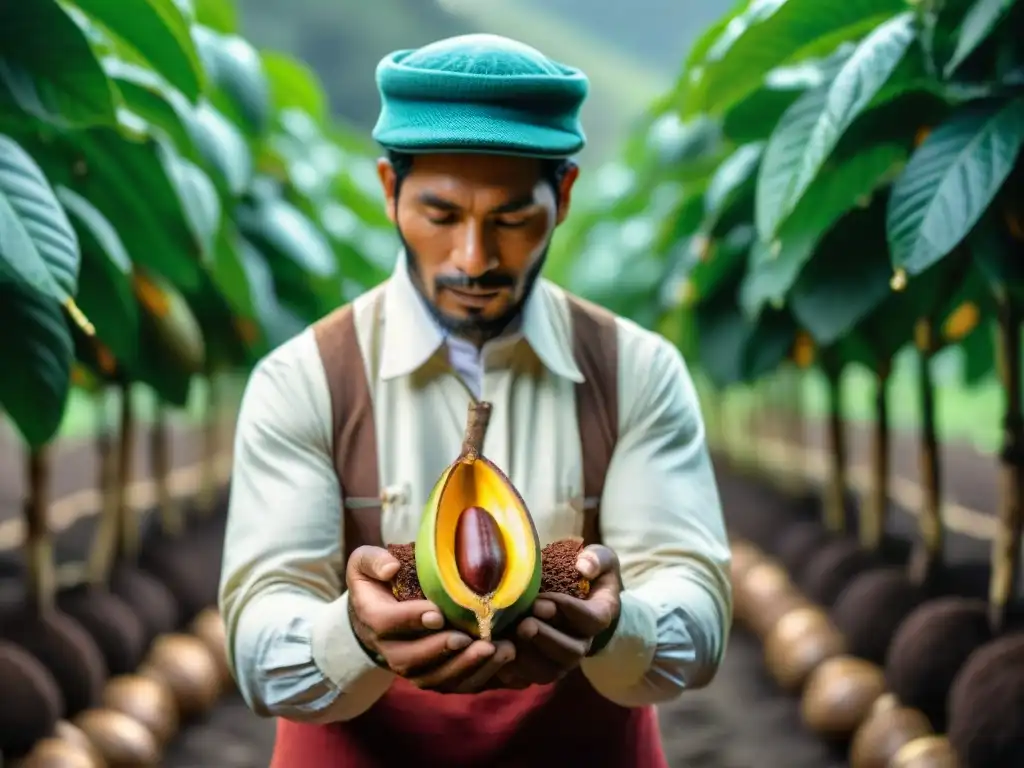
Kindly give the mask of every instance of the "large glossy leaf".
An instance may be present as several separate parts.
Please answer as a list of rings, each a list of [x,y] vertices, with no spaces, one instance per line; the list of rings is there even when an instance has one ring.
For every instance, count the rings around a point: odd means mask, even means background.
[[[85,198],[66,187],[58,187],[57,194],[75,227],[81,247],[82,261],[77,302],[95,327],[96,337],[120,363],[130,368],[136,364],[138,356],[138,307],[132,290],[132,262],[119,236],[107,218]]]
[[[263,65],[268,79],[273,107],[276,112],[294,108],[309,114],[317,123],[324,123],[329,117],[329,107],[327,97],[315,73],[304,63],[282,53],[265,50],[262,54]]]
[[[851,212],[825,237],[815,255],[800,274],[789,296],[789,306],[797,322],[822,346],[832,345],[852,329],[871,312],[889,295],[892,272],[885,248],[884,209],[882,204],[875,204],[870,209]]]
[[[6,273],[9,279],[22,282],[29,288],[63,303],[76,294],[80,260],[79,245],[75,232],[42,171],[30,155],[17,143],[7,136],[0,135],[0,272]]]
[[[274,284],[274,279],[266,258],[254,245],[242,238],[240,242],[240,256],[250,285],[261,324],[270,345],[276,347],[302,331],[306,326],[306,322],[280,302]]]
[[[192,136],[207,165],[215,170],[217,179],[228,195],[237,197],[249,186],[253,172],[252,155],[244,137],[234,125],[208,102],[203,100],[191,114],[188,124]]]
[[[705,55],[699,83],[691,87],[685,105],[686,115],[701,112],[718,114],[757,88],[764,74],[776,66],[793,61],[794,54],[826,35],[834,40],[833,47],[845,39],[858,39],[886,19],[906,9],[904,0],[852,0],[842,3],[831,3],[818,0],[753,0],[744,11],[729,23]]]
[[[962,21],[957,37],[956,47],[944,70],[946,77],[951,76],[958,68],[985,40],[1014,3],[1014,0],[976,0]]]
[[[716,387],[722,388],[744,381],[744,363],[753,325],[739,310],[735,304],[723,299],[716,302],[709,302],[700,306],[695,316],[698,355],[702,369]]]
[[[115,124],[117,94],[83,33],[57,0],[33,0],[29,2],[0,2],[0,108],[12,101],[25,112],[48,123],[64,127],[77,127]]]
[[[238,30],[238,17],[234,0],[192,0],[195,14],[195,21],[200,24],[222,33],[232,33]]]
[[[205,262],[211,260],[215,249],[215,241],[222,224],[223,212],[220,199],[213,183],[200,167],[183,157],[164,147],[161,154],[162,160],[178,196],[191,231],[200,244]]]
[[[243,38],[232,34],[223,34],[197,24],[192,29],[192,36],[209,77],[215,87],[210,94],[214,106],[251,136],[261,136],[268,127],[270,112],[270,93],[262,62],[255,48]]]
[[[145,121],[154,134],[162,134],[174,145],[178,152],[194,160],[197,154],[184,117],[190,114],[191,106],[187,99],[179,92],[170,87],[151,69],[111,56],[103,58],[104,69],[114,81],[124,100],[127,109]]]
[[[163,150],[157,140],[127,141],[116,132],[102,127],[67,135],[48,142],[35,142],[30,149],[52,180],[77,192],[98,208],[113,225],[134,262],[144,266],[161,275],[185,291],[193,289],[199,285],[203,244],[193,231],[163,157]]]
[[[966,106],[930,134],[911,157],[903,174],[895,181],[888,211],[888,239],[893,265],[911,274],[919,273],[946,255],[965,237],[987,208],[1014,166],[1024,141],[1024,96],[1011,100]]]
[[[257,297],[243,261],[243,241],[231,220],[225,220],[217,237],[214,262],[210,271],[212,282],[234,316],[234,324],[245,326],[258,320]],[[258,335],[246,329],[242,334],[247,338],[253,338]]]
[[[760,87],[728,109],[723,116],[723,132],[731,140],[738,143],[758,141],[768,138],[781,118],[794,101],[807,91],[821,86],[831,81],[842,64],[849,58],[854,48],[850,45],[842,48],[826,59],[805,61],[789,66],[777,67],[766,74]]]
[[[236,218],[240,231],[260,252],[264,253],[274,276],[276,290],[282,302],[310,323],[342,303],[342,285],[335,256],[324,236],[313,223],[292,205],[278,198],[267,198],[238,208]]]
[[[777,237],[769,243],[758,240],[751,249],[749,268],[741,288],[741,304],[748,316],[756,316],[766,302],[780,303],[821,240],[843,214],[871,196],[874,191],[887,183],[901,171],[907,156],[906,150],[896,145],[880,144],[870,146],[833,167],[827,167],[815,180],[781,228]]]
[[[0,360],[4,361],[6,372],[0,376],[0,405],[29,445],[37,447],[49,442],[55,435],[62,420],[70,384],[70,373],[73,357],[72,338],[59,303],[50,296],[8,281],[0,274],[0,326],[5,330],[0,335]]]
[[[710,231],[728,207],[742,195],[752,193],[757,169],[762,157],[764,146],[763,142],[754,142],[739,147],[721,164],[712,177],[705,192],[705,217],[702,229],[706,232]]]
[[[866,37],[843,65],[828,86],[802,101],[807,108],[788,111],[770,138],[763,171],[759,179],[758,226],[763,238],[771,236],[799,202],[835,148],[843,134],[867,108],[892,75],[915,37],[914,16],[908,12],[893,17]]]
[[[190,34],[187,20],[171,0],[75,0],[76,5],[131,46],[158,72],[172,85],[190,100],[197,99],[203,87],[202,68]]]

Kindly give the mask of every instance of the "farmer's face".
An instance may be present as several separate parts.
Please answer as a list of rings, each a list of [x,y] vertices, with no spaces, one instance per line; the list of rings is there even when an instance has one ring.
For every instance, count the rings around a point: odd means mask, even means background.
[[[389,217],[395,223],[409,259],[410,275],[440,323],[449,330],[481,341],[497,333],[518,314],[539,273],[555,227],[565,218],[577,169],[572,165],[556,189],[541,177],[541,162],[533,159],[481,154],[429,154],[416,156],[411,169],[399,185],[394,169],[386,159],[379,160],[378,169],[385,193]]]

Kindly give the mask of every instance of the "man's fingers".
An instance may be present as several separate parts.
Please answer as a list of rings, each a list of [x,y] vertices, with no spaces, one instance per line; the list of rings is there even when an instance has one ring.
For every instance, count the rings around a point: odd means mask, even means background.
[[[618,560],[614,551],[602,545],[591,545],[584,548],[577,557],[576,567],[580,574],[592,581],[607,573],[618,574]]]
[[[427,689],[437,689],[448,683],[452,683],[467,676],[495,654],[496,649],[493,644],[483,641],[474,641],[466,649],[447,661],[427,672],[410,677],[410,681],[419,687]]]
[[[389,582],[397,573],[400,566],[399,561],[384,548],[365,545],[354,550],[350,555],[347,566],[347,579],[349,587],[353,586],[353,581],[368,580],[379,582]]]
[[[411,677],[424,668],[430,668],[471,645],[472,640],[469,636],[457,631],[438,632],[416,640],[392,641],[381,641],[377,647],[393,672],[403,677]]]
[[[544,618],[545,622],[570,634],[583,637],[595,637],[610,626],[617,610],[618,592],[605,589],[595,589],[585,601],[562,593],[544,593],[538,596],[537,602],[553,603],[557,610],[557,615],[551,619]],[[545,615],[550,611],[543,604],[538,612]]]
[[[514,644],[508,641],[498,641],[495,645],[495,652],[483,664],[479,669],[473,672],[456,686],[454,690],[458,693],[473,693],[482,689],[495,675],[500,670],[515,659],[516,651]]]
[[[520,623],[517,633],[521,639],[533,644],[543,655],[562,668],[571,668],[585,656],[590,647],[590,640],[574,638],[561,632],[549,625],[532,618],[527,618]]]
[[[396,601],[390,593],[385,596],[375,593],[365,599],[363,595],[367,588],[375,585],[363,584],[350,592],[350,598],[360,619],[379,638],[383,640],[420,634],[426,630],[440,630],[444,625],[444,619],[437,606],[426,600]]]

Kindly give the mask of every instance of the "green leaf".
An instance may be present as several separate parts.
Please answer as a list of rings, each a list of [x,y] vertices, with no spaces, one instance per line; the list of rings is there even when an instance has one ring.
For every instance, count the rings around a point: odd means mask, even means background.
[[[47,179],[32,157],[17,143],[7,136],[0,135],[0,271],[40,293],[50,296],[61,304],[76,294],[80,260],[79,244],[75,232]]]
[[[795,319],[821,346],[828,346],[838,341],[881,303],[890,293],[891,268],[885,248],[884,207],[874,204],[870,209],[854,211],[844,217],[822,242],[817,253],[800,274],[789,295],[789,305]]]
[[[1002,19],[1013,4],[1015,0],[976,0],[961,23],[954,52],[944,68],[944,74],[948,79],[957,69],[979,46],[990,34],[998,22]]]
[[[740,146],[721,164],[712,177],[705,192],[705,218],[704,231],[710,231],[727,207],[733,203],[742,195],[752,190],[757,171],[764,149],[764,142],[756,142]]]
[[[744,381],[744,364],[753,327],[752,323],[741,313],[735,303],[724,299],[700,305],[694,319],[697,331],[697,347],[701,368],[716,387],[722,388]]]
[[[261,60],[255,48],[241,36],[230,34],[221,34],[203,26],[196,25],[192,29],[192,35],[208,75],[215,87],[210,95],[213,105],[251,136],[262,136],[269,126],[270,102],[269,88]]]
[[[196,156],[196,149],[183,117],[191,113],[191,106],[186,98],[179,92],[170,87],[150,69],[109,55],[103,59],[103,67],[116,84],[128,109],[147,123],[152,132],[161,133],[184,155],[193,160]]]
[[[981,272],[994,287],[1006,289],[1019,300],[1024,300],[1024,261],[1020,258],[1017,245],[1001,220],[997,206],[992,206],[986,211],[967,237],[967,244],[974,260]]]
[[[273,275],[265,257],[253,244],[242,238],[240,244],[240,255],[254,298],[261,324],[267,337],[268,343],[273,347],[278,346],[299,333],[306,327],[306,322],[280,302],[275,288]]]
[[[911,157],[903,174],[894,184],[888,212],[888,239],[893,265],[911,274],[919,273],[952,251],[964,238],[986,210],[1015,164],[1024,140],[1024,96],[1009,101],[966,106],[932,132]]]
[[[250,205],[241,206],[237,209],[236,218],[241,234],[266,255],[273,274],[277,293],[283,302],[309,322],[313,322],[342,303],[342,288],[335,255],[325,237],[308,218],[292,205],[278,198],[267,198]]]
[[[204,99],[190,115],[188,127],[198,149],[209,166],[215,169],[222,184],[231,196],[237,197],[247,188],[251,180],[253,171],[252,156],[248,145],[239,130],[210,104]]]
[[[5,93],[25,112],[43,121],[62,127],[78,127],[116,124],[117,95],[82,31],[56,0],[32,0],[32,2],[7,2],[0,4],[0,94]]]
[[[898,145],[879,144],[870,146],[833,167],[825,166],[779,231],[778,236],[769,243],[758,240],[751,250],[750,265],[740,290],[742,307],[749,316],[756,316],[766,302],[781,302],[822,239],[842,215],[857,205],[866,204],[875,190],[887,183],[901,171],[908,152]]]
[[[218,234],[212,273],[214,282],[235,314],[240,318],[247,320],[257,320],[257,311],[252,288],[242,258],[242,239],[231,221],[227,219]]]
[[[743,358],[743,372],[745,380],[754,381],[770,373],[779,367],[787,358],[795,340],[797,328],[790,313],[784,310],[769,309],[759,318],[750,335],[745,348]]]
[[[894,17],[879,27],[864,39],[827,87],[802,100],[801,108],[787,113],[771,136],[763,170],[759,178],[758,211],[758,227],[762,237],[768,239],[793,210],[835,148],[843,134],[866,109],[889,79],[904,56],[915,35],[913,14],[908,12]]]
[[[56,194],[74,224],[82,250],[82,264],[76,301],[95,327],[96,336],[111,352],[117,361],[130,368],[135,365],[138,357],[138,308],[132,289],[132,263],[119,236],[107,218],[85,198],[66,187],[59,187]]]
[[[234,0],[194,0],[195,18],[197,23],[225,34],[236,32],[238,28],[238,16],[235,6]]]
[[[760,141],[769,137],[776,125],[795,100],[808,90],[822,86],[833,79],[840,66],[848,59],[851,51],[844,47],[826,59],[801,62],[790,66],[777,67],[766,74],[760,87],[728,109],[723,116],[723,134],[734,142]]]
[[[292,108],[308,113],[318,123],[325,123],[329,117],[328,100],[322,86],[313,70],[305,64],[282,53],[271,51],[263,51],[261,55],[269,84],[272,104],[276,112]]]
[[[213,183],[201,168],[185,158],[165,149],[162,153],[162,159],[177,193],[191,231],[199,243],[206,261],[210,260],[215,249],[215,240],[222,223],[223,213],[220,199]]]
[[[5,330],[0,336],[0,356],[8,372],[0,377],[0,405],[30,446],[39,447],[49,442],[55,435],[62,421],[70,385],[70,374],[73,357],[73,345],[70,331],[59,303],[50,296],[4,280],[0,274],[0,326]]]
[[[748,224],[740,224],[733,228],[724,236],[710,242],[706,253],[699,254],[700,258],[689,271],[690,292],[699,301],[704,301],[710,296],[714,296],[726,285],[732,285],[739,278],[748,259],[748,254],[756,236],[752,226]],[[700,244],[699,238],[697,242],[698,248]]]
[[[905,9],[905,0],[850,0],[841,4],[810,0],[753,0],[742,13],[727,25],[705,56],[703,69],[685,104],[685,115],[703,112],[718,114],[757,88],[764,73],[777,66],[792,61],[793,53],[827,35],[834,41],[833,47],[845,39],[856,39],[868,29]]]
[[[134,263],[153,270],[184,290],[194,289],[199,284],[203,245],[193,231],[163,157],[164,150],[156,140],[126,141],[118,132],[104,128],[94,128],[59,137],[49,142],[36,142],[28,147],[53,181],[74,190],[100,210],[115,228]]]
[[[203,87],[201,63],[190,35],[188,21],[171,0],[75,0],[76,5],[130,45],[158,72],[190,101],[197,99]]]

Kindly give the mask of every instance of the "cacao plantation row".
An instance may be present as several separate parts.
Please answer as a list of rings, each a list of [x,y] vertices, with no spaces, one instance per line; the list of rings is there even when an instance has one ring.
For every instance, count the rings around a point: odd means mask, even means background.
[[[0,5],[0,419],[0,506],[5,534],[0,577],[21,586],[3,601],[0,621],[0,764],[154,767],[179,728],[208,711],[233,684],[226,666],[224,632],[216,608],[231,423],[238,381],[265,352],[387,275],[397,247],[379,199],[369,144],[331,119],[321,85],[305,65],[280,53],[258,50],[238,33],[236,10],[230,0],[28,0]],[[88,542],[69,556],[50,535],[87,519]]]
[[[752,0],[736,4],[690,50],[674,88],[657,102],[616,161],[601,170],[598,197],[568,225],[551,264],[555,279],[676,339],[701,382],[706,419],[721,476],[773,487],[724,509],[732,534],[736,625],[762,639],[768,671],[783,690],[798,697],[805,727],[847,752],[850,766],[1012,766],[1024,760],[1024,641],[1019,616],[1024,473],[1020,340],[1024,237],[1024,2],[978,0],[872,0],[836,4],[817,0]],[[944,398],[960,398],[998,381],[998,415],[988,427],[1002,442],[991,454],[947,449],[938,418]],[[852,377],[870,382],[872,406],[864,419],[849,418]],[[974,538],[983,551],[973,564],[948,560],[951,539]],[[964,510],[973,483],[989,507]]]

